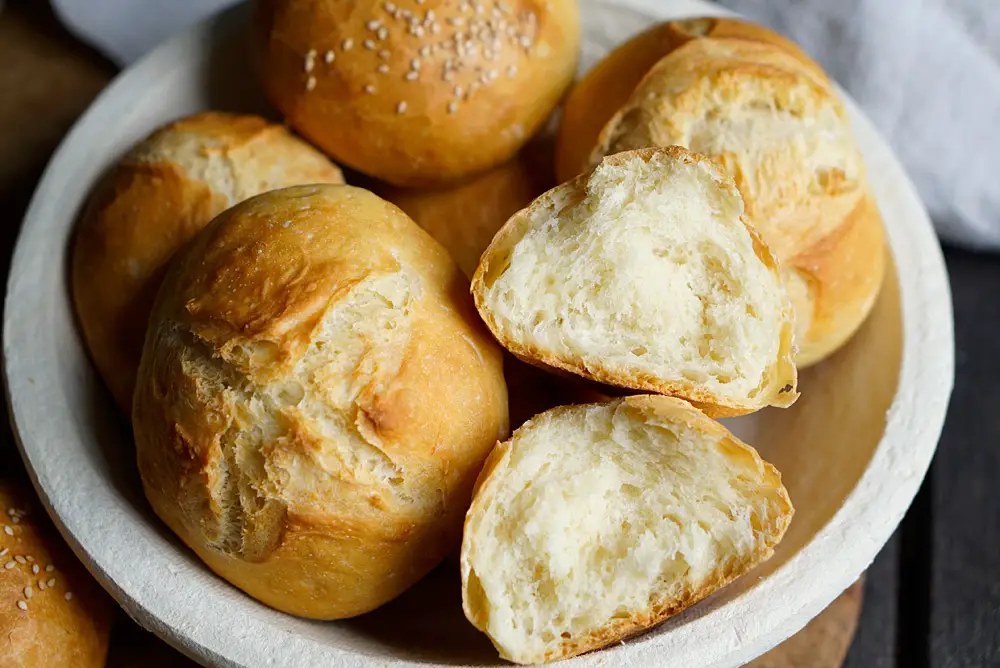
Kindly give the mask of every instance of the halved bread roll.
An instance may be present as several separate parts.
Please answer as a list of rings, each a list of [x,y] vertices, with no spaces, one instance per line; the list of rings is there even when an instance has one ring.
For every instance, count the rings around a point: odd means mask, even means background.
[[[466,519],[461,558],[464,611],[470,622],[489,635],[502,657],[521,664],[567,658],[633,635],[692,605],[770,557],[791,521],[793,509],[777,470],[721,426],[685,402],[668,397],[643,395],[596,404],[557,408],[535,417],[493,450],[478,481],[475,497]]]
[[[744,217],[742,199],[733,182],[716,164],[677,146],[625,152],[607,158],[594,170],[542,195],[505,224],[483,255],[471,286],[478,310],[500,343],[526,361],[624,388],[662,393],[688,399],[713,416],[745,414],[768,405],[787,406],[796,400],[796,372],[792,357],[792,309],[773,256]]]

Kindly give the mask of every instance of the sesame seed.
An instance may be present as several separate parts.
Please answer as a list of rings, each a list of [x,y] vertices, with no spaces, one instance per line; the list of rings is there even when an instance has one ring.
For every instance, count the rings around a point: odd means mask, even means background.
[[[365,48],[369,50],[374,50],[376,49],[376,45],[374,41],[369,39],[363,42],[364,49]]]
[[[343,40],[342,45],[342,49],[345,51],[349,51],[353,47],[354,43],[353,39],[349,38]]]
[[[446,81],[451,81],[453,78],[453,72],[450,70],[446,70],[443,74],[443,80]]]
[[[45,571],[48,572],[53,572],[55,569],[54,565],[50,564],[45,567]]]
[[[423,5],[425,1],[426,0],[416,0],[417,4],[419,5]]]
[[[73,593],[71,592],[66,592],[65,596],[65,600],[69,601],[72,600],[73,596]]]
[[[439,24],[435,23],[433,24],[432,24],[430,29],[432,34],[436,35],[440,32],[440,28]]]
[[[23,600],[18,600],[16,605],[19,609],[23,611],[27,611],[28,607],[26,602]]]
[[[391,55],[390,51],[383,49],[377,54],[379,58],[384,59],[388,59]]]
[[[402,114],[406,112],[407,108],[407,103],[404,101],[402,101],[397,104],[396,110],[397,114]]]
[[[382,64],[378,66],[377,71],[380,73],[387,73],[390,69],[388,64]]]
[[[306,82],[306,90],[311,91],[315,89],[317,81],[315,77],[310,75]]]
[[[10,526],[6,525],[4,525],[4,533],[5,533],[9,536],[13,536],[14,534],[13,530]]]
[[[16,515],[15,515],[11,517],[11,520],[13,524],[18,524],[20,521],[20,517]]]
[[[22,556],[19,555],[14,557],[14,559],[17,563],[22,564],[22,565],[27,563],[26,559]]]
[[[324,55],[324,61],[328,64],[332,63],[335,59],[335,53],[331,50],[327,50]]]
[[[386,12],[392,13],[396,11],[396,6],[394,3],[390,2],[384,2],[383,6]]]
[[[521,46],[525,48],[529,48],[532,44],[531,40],[528,36],[524,35],[520,37],[519,42]]]
[[[389,34],[388,28],[384,27],[379,28],[377,32],[377,36],[379,40],[385,40],[388,38]]]
[[[433,22],[435,18],[435,13],[433,9],[430,9],[426,11],[425,20]]]
[[[419,58],[416,58],[412,59],[410,64],[412,69],[416,71],[418,71],[419,70],[421,66],[421,62]]]
[[[457,102],[453,101],[449,103],[448,108],[448,113],[450,114],[454,114],[457,110],[458,106]]]
[[[40,572],[40,567],[36,564],[35,563],[32,567],[32,573],[36,575]]]
[[[422,57],[429,57],[431,54],[431,45],[424,45],[419,52]]]
[[[9,570],[10,569],[14,568],[16,566],[16,562],[12,560],[7,562],[4,566],[4,568]]]
[[[415,31],[414,31],[417,37],[423,37],[425,34],[424,28],[420,26],[416,26]]]
[[[18,511],[14,508],[12,507],[7,509],[7,514],[12,516],[16,514],[17,512]]]
[[[408,81],[414,81],[418,79],[419,75],[420,74],[416,71],[410,71],[405,75],[405,79]]]
[[[33,591],[32,587],[29,585],[24,588],[23,592],[26,599],[30,599],[33,595]]]
[[[56,582],[55,578],[50,578],[46,583],[46,585],[50,588],[54,587],[56,583]]]
[[[0,557],[2,557],[6,555],[9,551],[9,549],[7,548],[2,548],[4,549],[0,550]]]
[[[44,580],[40,580],[39,579],[38,584],[39,589],[44,591],[47,587],[47,585],[45,581]]]
[[[367,24],[367,28],[371,31],[377,31],[382,25],[381,21],[377,20],[370,20]]]
[[[33,556],[29,555],[25,555],[26,560],[30,563],[35,561]]]
[[[364,91],[368,94],[373,94],[377,91],[376,90],[375,86],[373,84],[369,84],[365,86]]]
[[[307,58],[304,63],[304,70],[307,74],[308,73],[312,71],[314,67],[314,61],[310,59]]]
[[[447,19],[449,24],[453,26],[459,26],[464,24],[464,18],[460,17],[451,17]]]
[[[409,18],[412,14],[413,13],[409,10],[405,9],[401,9],[399,12],[399,16],[401,16],[405,18]]]

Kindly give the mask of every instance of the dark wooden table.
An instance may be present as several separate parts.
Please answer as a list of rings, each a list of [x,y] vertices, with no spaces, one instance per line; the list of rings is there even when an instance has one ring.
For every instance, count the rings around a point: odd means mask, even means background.
[[[856,638],[845,664],[848,668],[984,668],[1000,666],[1000,255],[977,254],[955,249],[945,249],[954,303],[956,344],[956,382],[944,430],[931,471],[899,530],[868,571],[865,602]]]
[[[1000,254],[991,256],[950,249],[945,253],[951,277],[956,325],[956,385],[943,436],[931,472],[902,526],[868,570],[860,626],[844,666],[850,668],[1000,668]],[[0,269],[5,277],[17,229],[41,169],[66,130],[114,72],[111,65],[67,35],[40,0],[10,0],[0,19]],[[8,423],[0,420],[0,474],[22,476]],[[136,665],[182,665],[167,657]],[[2,104],[16,93],[17,105]],[[30,77],[22,75],[25,67],[32,68]],[[51,104],[55,90],[60,104]]]

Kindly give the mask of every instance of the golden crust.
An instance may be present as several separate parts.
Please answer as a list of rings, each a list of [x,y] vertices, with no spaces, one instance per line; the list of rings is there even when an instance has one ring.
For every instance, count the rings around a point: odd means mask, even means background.
[[[846,343],[866,319],[874,305],[884,278],[887,254],[881,217],[873,197],[867,193],[841,225],[811,246],[784,263],[783,268],[796,316],[797,339],[800,343],[796,355],[796,363],[801,367],[809,366],[827,357]]]
[[[475,3],[457,3],[444,0],[386,3],[381,0],[354,2],[320,2],[316,0],[268,0],[259,2],[255,22],[262,82],[266,95],[296,129],[341,162],[371,176],[401,186],[426,186],[445,183],[497,166],[513,156],[543,124],[574,77],[580,41],[580,20],[576,0],[487,0]]]
[[[272,191],[228,210],[207,227],[174,263],[154,307],[135,396],[133,419],[142,484],[155,511],[213,570],[254,597],[278,609],[310,618],[333,619],[361,614],[393,598],[422,577],[456,544],[475,477],[490,448],[509,429],[501,352],[476,319],[464,278],[443,249],[397,208],[366,191],[348,186],[311,186]]]
[[[599,119],[585,112],[601,81],[611,78],[629,79],[620,72],[644,73],[626,100],[601,129],[590,158],[591,163],[606,154],[639,146],[680,144],[704,152],[734,176],[752,219],[782,265],[798,316],[796,362],[802,367],[819,361],[842,345],[864,320],[880,288],[884,269],[884,243],[879,222],[854,222],[878,217],[857,212],[868,210],[863,162],[850,134],[849,120],[828,79],[811,60],[777,41],[717,32],[698,39],[680,39],[669,26],[660,26],[618,50],[595,69],[594,80],[571,97],[566,114],[569,124],[560,129],[560,170],[575,171]],[[752,109],[784,109],[790,116],[807,117],[828,129],[810,140],[795,122],[777,117],[765,119]],[[696,129],[722,117],[738,119],[732,126],[720,125],[713,135]],[[761,139],[769,131],[788,133],[786,140],[763,143]],[[863,250],[839,240],[850,236],[853,243],[871,244]],[[647,62],[664,51],[668,53],[650,67]]]
[[[130,413],[133,387],[150,309],[170,257],[216,215],[239,200],[272,188],[311,182],[342,183],[341,171],[313,148],[290,134],[286,129],[257,117],[208,112],[182,119],[163,127],[127,154],[95,193],[86,210],[75,238],[72,262],[72,288],[78,319],[92,358],[120,407]]]
[[[553,189],[513,216],[500,230],[482,256],[471,285],[472,294],[481,317],[504,348],[523,361],[541,368],[573,374],[604,384],[641,392],[651,392],[684,398],[712,417],[730,417],[750,413],[769,405],[787,407],[798,398],[796,367],[792,360],[793,317],[790,308],[785,314],[778,357],[772,364],[762,383],[762,389],[754,400],[740,401],[718,395],[691,381],[683,380],[666,380],[646,374],[626,373],[604,364],[602,360],[586,360],[555,355],[530,341],[519,341],[506,334],[485,303],[491,266],[502,267],[514,247],[527,231],[533,213],[551,199],[569,200],[586,190],[590,173],[579,176]],[[609,164],[624,164],[635,155],[647,160],[659,153],[665,153],[678,160],[708,163],[706,158],[675,146],[664,148],[649,148],[615,154],[603,159]],[[776,277],[780,272],[777,262],[752,225],[743,216],[742,221],[753,241],[755,254]],[[734,188],[730,179],[727,187]]]
[[[556,173],[559,181],[564,182],[587,170],[590,154],[602,129],[618,110],[625,105],[635,88],[650,69],[661,59],[694,39],[705,38],[739,39],[772,45],[792,55],[822,80],[827,80],[825,72],[793,42],[779,34],[755,23],[732,18],[700,17],[657,24],[620,45],[594,66],[571,91],[564,106],[557,142]]]
[[[762,540],[755,550],[727,562],[708,576],[701,587],[685,591],[671,599],[652,600],[648,608],[627,618],[614,620],[597,631],[562,642],[557,650],[526,660],[508,655],[503,647],[494,642],[502,658],[519,663],[541,663],[565,659],[598,649],[643,632],[700,601],[770,558],[786,532],[794,513],[792,503],[781,481],[781,475],[773,465],[761,459],[756,450],[738,439],[725,428],[685,401],[671,397],[639,395],[616,400],[630,408],[656,419],[684,422],[688,426],[704,433],[722,435],[735,457],[750,457],[756,468],[764,470],[767,482],[776,494],[781,510],[779,514],[767,516],[768,525],[760,527]],[[516,432],[510,439],[498,444],[491,453],[477,481],[473,501],[466,518],[465,533],[469,533],[470,526],[482,512],[481,507],[490,502],[502,480],[502,473],[509,461]],[[463,553],[463,609],[468,620],[481,631],[488,634],[488,602],[468,586],[466,559]],[[560,407],[550,410],[550,414],[567,413],[572,407]]]
[[[32,494],[12,484],[0,482],[0,524],[11,529],[12,536],[0,530],[0,632],[0,666],[7,668],[35,668],[43,666],[72,666],[76,668],[102,668],[107,654],[109,633],[114,609],[113,602],[90,577],[58,536]],[[26,512],[14,522],[10,510]]]
[[[471,277],[482,254],[496,233],[509,218],[554,184],[547,152],[540,142],[534,142],[509,161],[467,181],[451,187],[429,190],[407,189],[388,186],[375,187],[378,194],[399,207],[448,250],[452,257],[465,274]]]

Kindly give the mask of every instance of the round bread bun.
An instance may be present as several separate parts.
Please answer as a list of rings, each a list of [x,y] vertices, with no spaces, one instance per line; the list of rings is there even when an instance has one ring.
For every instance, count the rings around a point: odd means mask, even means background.
[[[712,37],[687,40],[647,70],[622,107],[604,125],[586,164],[592,167],[604,156],[642,147],[680,145],[715,159],[736,181],[749,215],[782,266],[796,312],[796,364],[804,367],[823,359],[847,341],[868,315],[880,288],[885,268],[885,250],[881,218],[867,191],[864,166],[844,108],[827,78],[820,76],[814,63],[782,44],[760,39]],[[586,105],[586,100],[574,97],[570,105]],[[559,146],[572,145],[564,135]],[[581,112],[566,110],[570,119]]]
[[[319,152],[283,128],[258,117],[207,111],[172,123],[153,133],[124,157],[93,196],[77,231],[72,261],[72,289],[82,333],[97,368],[122,410],[131,413],[132,393],[151,305],[170,258],[217,214],[236,203],[264,191],[297,184],[322,182],[343,183],[342,172]]]
[[[604,126],[627,101],[635,88],[650,69],[662,58],[692,40],[702,38],[730,38],[770,44],[792,55],[821,80],[827,80],[826,74],[797,44],[770,29],[751,22],[733,18],[715,17],[700,17],[657,24],[620,45],[594,66],[571,91],[564,106],[558,136],[556,159],[556,174],[559,182],[565,182],[588,169],[591,153]]]
[[[487,172],[455,186],[436,189],[410,189],[387,186],[377,187],[377,193],[400,208],[433,237],[446,248],[463,272],[471,278],[482,254],[496,233],[510,217],[554,185],[548,143],[532,142],[514,158]]]
[[[137,383],[133,416],[139,468],[146,494],[156,513],[217,573],[267,605],[292,614],[319,619],[347,618],[376,608],[414,584],[457,545],[475,479],[491,447],[508,432],[507,398],[500,351],[475,315],[466,279],[438,244],[395,206],[360,188],[329,185],[287,188],[254,197],[224,212],[191,243],[172,265],[154,306]]]
[[[777,263],[744,212],[743,200],[732,179],[717,164],[680,146],[625,151],[605,158],[597,168],[543,194],[504,225],[483,254],[472,282],[472,293],[481,317],[502,345],[523,361],[623,389],[665,394],[685,399],[714,417],[742,415],[769,406],[787,407],[796,400],[797,373],[792,360],[793,312]]]
[[[113,602],[86,572],[57,534],[33,495],[19,485],[0,481],[0,639],[0,666],[7,668],[36,668],[44,666],[71,666],[75,668],[103,668],[107,654],[109,634],[114,608]]]
[[[451,182],[488,169],[510,159],[546,121],[575,74],[580,38],[580,18],[576,0],[378,0],[335,2],[328,0],[258,0],[255,18],[259,63],[264,92],[294,128],[338,160],[365,174],[401,186],[426,186]]]

